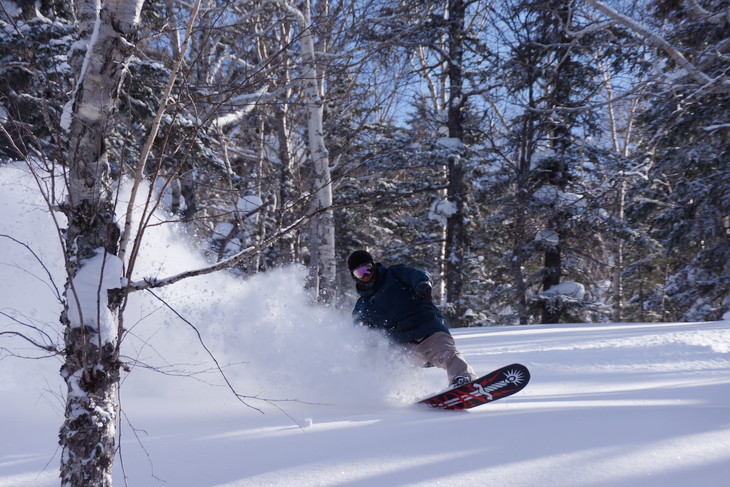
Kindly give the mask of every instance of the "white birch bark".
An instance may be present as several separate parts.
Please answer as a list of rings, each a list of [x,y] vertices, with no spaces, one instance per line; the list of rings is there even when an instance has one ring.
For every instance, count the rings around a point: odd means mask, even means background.
[[[334,217],[332,207],[333,197],[329,155],[324,138],[323,119],[324,109],[322,79],[323,75],[318,73],[314,40],[312,35],[311,0],[301,1],[301,10],[282,0],[275,2],[296,16],[300,30],[301,58],[305,99],[308,112],[308,142],[315,175],[310,238],[310,271],[311,283],[320,301],[330,302],[334,297],[334,290],[336,275]]]
[[[116,303],[110,302],[107,290],[119,287],[122,270],[121,261],[116,257],[119,229],[115,222],[111,183],[105,152],[105,137],[111,123],[120,84],[133,47],[133,41],[143,0],[110,0],[102,3],[83,1],[76,4],[81,17],[79,39],[71,55],[80,54],[85,46],[85,56],[77,55],[76,87],[64,111],[62,124],[68,135],[68,201],[65,208],[69,223],[65,236],[68,278],[64,293],[66,307],[60,319],[64,325],[65,361],[60,372],[67,384],[66,415],[59,437],[61,448],[61,483],[62,487],[111,486],[118,409],[117,396],[119,369],[117,353]]]

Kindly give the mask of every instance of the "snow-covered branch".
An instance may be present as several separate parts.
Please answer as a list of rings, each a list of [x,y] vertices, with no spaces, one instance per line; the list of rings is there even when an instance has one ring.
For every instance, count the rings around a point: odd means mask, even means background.
[[[726,123],[722,124],[719,124],[702,127],[702,129],[709,132],[722,129],[730,129],[730,123]]]
[[[698,18],[714,24],[724,24],[722,23],[730,24],[730,8],[726,8],[725,12],[714,13],[705,9],[705,8],[701,6],[697,0],[686,0],[686,1],[692,13]]]
[[[262,87],[254,93],[249,93],[236,96],[228,100],[227,104],[237,106],[243,105],[243,108],[220,116],[213,120],[213,125],[223,127],[230,125],[239,121],[247,114],[257,107],[259,104],[275,102],[280,98],[282,94],[296,85],[302,85],[301,80],[280,87],[269,93],[265,92],[270,88],[268,84]]]
[[[650,31],[646,26],[631,18],[618,12],[614,9],[597,0],[586,0],[587,3],[609,17],[645,38],[656,47],[660,48],[699,82],[705,84],[713,83],[713,79],[701,71],[692,63],[677,49],[673,46],[665,39],[659,35]]]

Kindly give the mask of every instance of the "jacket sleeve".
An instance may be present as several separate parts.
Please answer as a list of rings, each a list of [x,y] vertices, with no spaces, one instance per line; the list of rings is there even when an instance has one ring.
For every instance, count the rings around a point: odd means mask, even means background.
[[[430,286],[434,286],[432,280],[429,274],[422,270],[400,264],[389,267],[389,271],[392,271],[397,280],[410,286],[415,291],[421,284],[426,283]]]

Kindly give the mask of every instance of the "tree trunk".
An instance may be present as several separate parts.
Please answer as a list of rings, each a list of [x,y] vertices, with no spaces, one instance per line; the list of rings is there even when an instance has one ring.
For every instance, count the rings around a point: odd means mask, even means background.
[[[322,92],[321,75],[317,70],[316,56],[312,28],[310,0],[305,0],[302,4],[300,23],[305,98],[308,112],[308,144],[314,170],[314,190],[313,213],[310,238],[310,271],[311,283],[319,300],[323,302],[333,301],[336,279],[334,214],[332,208],[333,196],[328,151],[325,144],[323,123],[324,107]]]
[[[620,323],[623,319],[623,283],[624,261],[624,246],[622,238],[617,238],[614,243],[613,256],[612,282],[613,304],[613,320]],[[624,220],[624,208],[626,185],[626,181],[620,181],[616,205],[617,206],[616,215],[620,222]]]
[[[523,147],[521,151],[515,187],[516,210],[515,227],[513,237],[513,246],[510,262],[513,279],[514,302],[516,307],[518,322],[521,326],[529,323],[529,312],[527,304],[527,285],[523,271],[523,266],[526,259],[525,252],[528,202],[526,183],[530,164],[526,157],[526,151]],[[529,127],[528,120],[525,120],[525,127]]]
[[[569,8],[564,2],[558,1],[555,5],[555,12],[550,15],[549,24],[557,40],[554,56],[557,63],[551,80],[552,88],[548,101],[549,105],[555,112],[548,121],[550,144],[555,155],[554,160],[550,165],[549,183],[563,191],[567,185],[569,178],[569,150],[571,143],[568,116],[558,108],[570,106],[570,101],[572,86],[568,67],[570,63],[570,39],[565,31],[565,26],[569,26],[571,21]],[[558,236],[558,242],[553,245],[547,245],[544,254],[544,262],[542,286],[544,292],[559,284],[562,276],[562,262],[563,242],[566,232],[567,214],[559,198],[553,204],[554,215],[548,220],[547,228]],[[563,310],[561,305],[556,306],[552,300],[546,299],[543,305],[541,323],[546,324],[559,323]]]
[[[280,167],[279,186],[277,212],[277,220],[279,228],[286,228],[294,219],[289,206],[295,198],[294,165],[290,145],[288,129],[288,105],[283,103],[275,107],[275,128],[278,140]],[[295,261],[296,252],[294,235],[287,235],[279,240],[276,259],[278,265],[285,265]]]
[[[548,246],[544,253],[544,270],[542,284],[543,290],[547,291],[550,288],[559,284],[560,280],[562,264],[562,257],[560,244]],[[559,323],[562,312],[561,308],[551,305],[551,300],[546,300],[542,310],[541,323],[546,324],[555,323]]]
[[[446,227],[446,296],[454,315],[450,323],[453,327],[462,326],[465,307],[462,297],[463,281],[463,264],[466,233],[465,225],[466,217],[465,212],[466,184],[464,178],[464,166],[462,145],[464,132],[464,104],[462,63],[463,55],[465,5],[463,0],[449,0],[447,13],[449,22],[448,40],[449,56],[448,66],[449,92],[447,108],[449,138],[458,140],[460,149],[458,153],[452,154],[448,161],[448,181],[447,198],[454,210],[447,220]]]
[[[61,373],[67,385],[65,420],[58,439],[62,448],[60,473],[63,487],[111,486],[118,406],[117,395],[119,372],[116,314],[119,302],[109,302],[107,290],[119,287],[122,274],[122,263],[116,256],[120,231],[115,222],[113,199],[109,169],[105,154],[105,137],[110,126],[120,83],[133,47],[134,37],[143,0],[104,1],[97,15],[95,2],[77,2],[79,17],[84,20],[80,39],[88,42],[85,58],[78,66],[76,88],[64,114],[63,127],[68,133],[68,228],[65,234],[68,279],[64,292],[66,306],[60,319],[64,326],[65,358]]]

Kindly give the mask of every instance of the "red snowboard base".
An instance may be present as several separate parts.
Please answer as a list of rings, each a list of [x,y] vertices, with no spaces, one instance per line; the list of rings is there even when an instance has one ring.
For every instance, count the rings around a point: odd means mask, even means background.
[[[526,386],[530,378],[530,373],[524,365],[518,364],[512,364],[494,371],[467,384],[440,393],[420,401],[416,404],[424,404],[434,408],[449,409],[468,409],[509,396],[518,392]]]

